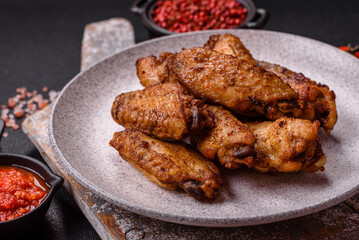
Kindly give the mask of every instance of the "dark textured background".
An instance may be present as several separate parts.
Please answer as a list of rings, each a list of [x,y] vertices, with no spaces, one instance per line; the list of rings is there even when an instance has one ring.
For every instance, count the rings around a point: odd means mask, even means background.
[[[129,10],[132,1],[114,0],[60,0],[56,1],[52,0],[0,0],[0,104],[6,104],[8,98],[14,96],[16,87],[26,86],[29,90],[41,91],[43,86],[48,86],[50,90],[60,90],[80,70],[80,59],[81,43],[84,26],[88,23],[115,17],[123,17],[129,19],[134,26],[136,34],[136,42],[140,42],[149,38],[148,33],[136,16],[132,15]],[[316,39],[337,46],[349,43],[359,44],[359,0],[334,1],[322,0],[311,1],[307,0],[253,0],[258,8],[264,8],[268,10],[271,16],[264,29],[292,33]],[[56,195],[47,215],[38,231],[32,237],[39,239],[99,239],[98,235],[85,218],[65,189],[61,188]],[[9,137],[2,139],[2,151],[23,154],[41,159],[40,155],[36,149],[21,130],[16,131],[8,130]]]

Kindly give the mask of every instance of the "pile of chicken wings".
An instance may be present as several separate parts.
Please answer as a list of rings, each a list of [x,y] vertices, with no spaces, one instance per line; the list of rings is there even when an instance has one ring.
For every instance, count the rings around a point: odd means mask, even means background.
[[[111,110],[112,118],[127,130],[115,133],[110,143],[119,153],[122,158],[128,162],[150,180],[158,185],[171,190],[182,189],[189,195],[201,201],[212,201],[220,192],[222,182],[219,167],[234,169],[244,166],[263,173],[281,172],[286,173],[302,171],[309,172],[323,171],[326,157],[322,149],[320,137],[317,132],[321,126],[329,135],[337,120],[337,116],[334,92],[327,86],[316,82],[306,77],[301,73],[297,73],[276,64],[255,60],[237,36],[226,34],[212,36],[204,46],[185,49],[178,53],[162,53],[159,57],[151,56],[140,58],[136,63],[138,77],[144,89],[121,94],[116,97]],[[190,139],[190,144],[185,143],[184,138]]]

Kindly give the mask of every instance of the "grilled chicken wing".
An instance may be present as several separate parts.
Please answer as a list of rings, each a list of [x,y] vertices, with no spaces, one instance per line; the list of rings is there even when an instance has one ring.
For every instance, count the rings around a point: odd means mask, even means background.
[[[335,101],[335,94],[325,85],[319,84],[307,78],[302,73],[296,73],[290,70],[275,64],[268,63],[263,61],[255,61],[247,48],[242,43],[238,37],[230,34],[225,34],[221,35],[215,35],[211,36],[208,42],[204,45],[206,48],[237,57],[238,59],[242,59],[254,63],[268,71],[273,72],[292,88],[299,95],[298,104],[302,111],[297,111],[293,117],[307,119],[312,121],[317,120],[321,123],[321,125],[326,131],[328,135],[333,128],[337,120],[337,115]]]
[[[205,108],[209,110],[214,116],[214,127],[207,131],[200,133],[199,135],[191,136],[191,141],[202,154],[206,157],[213,160],[216,159],[227,168],[237,169],[244,164],[249,167],[253,166],[254,145],[255,139],[254,134],[249,130],[247,126],[235,118],[230,112],[219,106],[206,105]]]
[[[257,64],[265,69],[274,73],[279,76],[282,80],[290,85],[299,95],[298,103],[301,107],[303,109],[302,113],[299,117],[313,121],[314,120],[318,120],[327,133],[328,135],[333,128],[337,120],[337,114],[335,100],[335,93],[330,90],[328,86],[322,84],[318,84],[314,81],[311,80],[300,73],[296,73],[288,69],[276,64],[273,64],[262,61],[257,62]]]
[[[171,70],[177,75],[177,79],[196,97],[214,103],[219,104],[237,113],[249,116],[264,116],[271,120],[279,118],[285,115],[295,115],[299,109],[296,102],[298,94],[278,77],[274,74],[263,69],[247,61],[241,60],[229,55],[220,53],[212,50],[198,47],[182,51],[176,55]]]
[[[187,95],[185,90],[179,83],[166,83],[149,87],[145,89],[121,94],[116,97],[111,110],[112,116],[115,121],[127,129],[134,129],[139,130],[147,134],[155,136],[159,138],[177,139],[181,139],[189,132],[197,132],[206,127],[211,126],[212,122],[212,118],[203,107],[203,102],[194,98],[193,96]]]
[[[248,127],[254,133],[256,140],[255,146],[256,155],[253,168],[260,172],[296,172],[302,170],[308,172],[314,172],[320,170],[324,170],[324,165],[326,161],[326,157],[322,150],[320,138],[318,134],[318,129],[320,125],[318,121],[313,122],[306,120],[284,117],[272,122],[267,121],[260,123],[247,123]]]
[[[170,66],[173,64],[173,60],[176,55],[172,53],[164,52],[157,58],[153,55],[146,57],[139,58],[136,62],[137,75],[140,79],[140,83],[145,87],[148,87],[157,84],[167,82],[178,82],[175,74],[170,70]],[[238,59],[245,60],[254,64],[255,64],[255,61],[247,48],[245,48],[243,44],[238,37],[230,34],[226,34],[222,35],[212,35],[204,47],[208,49],[212,49],[219,52],[237,57]]]
[[[157,84],[167,82],[177,82],[176,78],[172,71],[168,70],[175,55],[171,53],[163,52],[165,53],[160,54],[159,59],[154,56],[150,56],[138,59],[136,62],[137,75],[140,79],[140,83],[145,87],[148,87]]]
[[[165,142],[152,138],[141,132],[132,130],[127,130],[120,132],[116,132],[109,144],[116,149],[122,158],[128,162],[150,180],[162,187],[173,190],[180,188],[184,190],[189,195],[199,200],[210,200],[219,194],[221,182],[220,174],[218,168],[210,161],[194,150],[188,145],[184,143]]]

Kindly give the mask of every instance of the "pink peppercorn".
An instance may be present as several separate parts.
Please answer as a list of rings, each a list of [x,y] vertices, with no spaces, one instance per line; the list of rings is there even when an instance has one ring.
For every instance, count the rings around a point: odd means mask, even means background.
[[[234,28],[243,23],[246,17],[247,9],[239,2],[235,0],[160,0],[156,3],[156,7],[152,12],[153,21],[159,26],[174,32],[184,32],[201,30],[212,29],[229,29]]]

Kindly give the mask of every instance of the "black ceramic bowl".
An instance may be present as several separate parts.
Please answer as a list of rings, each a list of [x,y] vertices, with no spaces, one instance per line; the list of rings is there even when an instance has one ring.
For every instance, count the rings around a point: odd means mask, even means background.
[[[145,26],[149,30],[151,37],[163,36],[165,35],[176,34],[176,33],[168,30],[159,26],[153,22],[152,16],[152,12],[156,5],[157,0],[135,0],[131,8],[131,12],[137,14],[140,18]],[[248,10],[246,18],[244,22],[236,28],[252,28],[256,29],[258,28],[262,28],[268,19],[268,14],[266,10],[261,8],[257,9],[252,1],[253,0],[236,0],[239,2]]]
[[[44,181],[48,184],[50,188],[45,198],[36,208],[25,214],[17,218],[4,222],[0,222],[0,240],[4,237],[13,237],[20,234],[24,234],[24,231],[30,229],[34,229],[35,225],[40,222],[40,221],[47,211],[50,205],[52,199],[57,189],[61,186],[64,179],[52,173],[50,169],[42,163],[30,157],[14,154],[2,153],[0,147],[0,165],[5,166],[13,166],[22,168],[33,172],[44,179]],[[4,127],[4,122],[0,119],[0,140]]]

